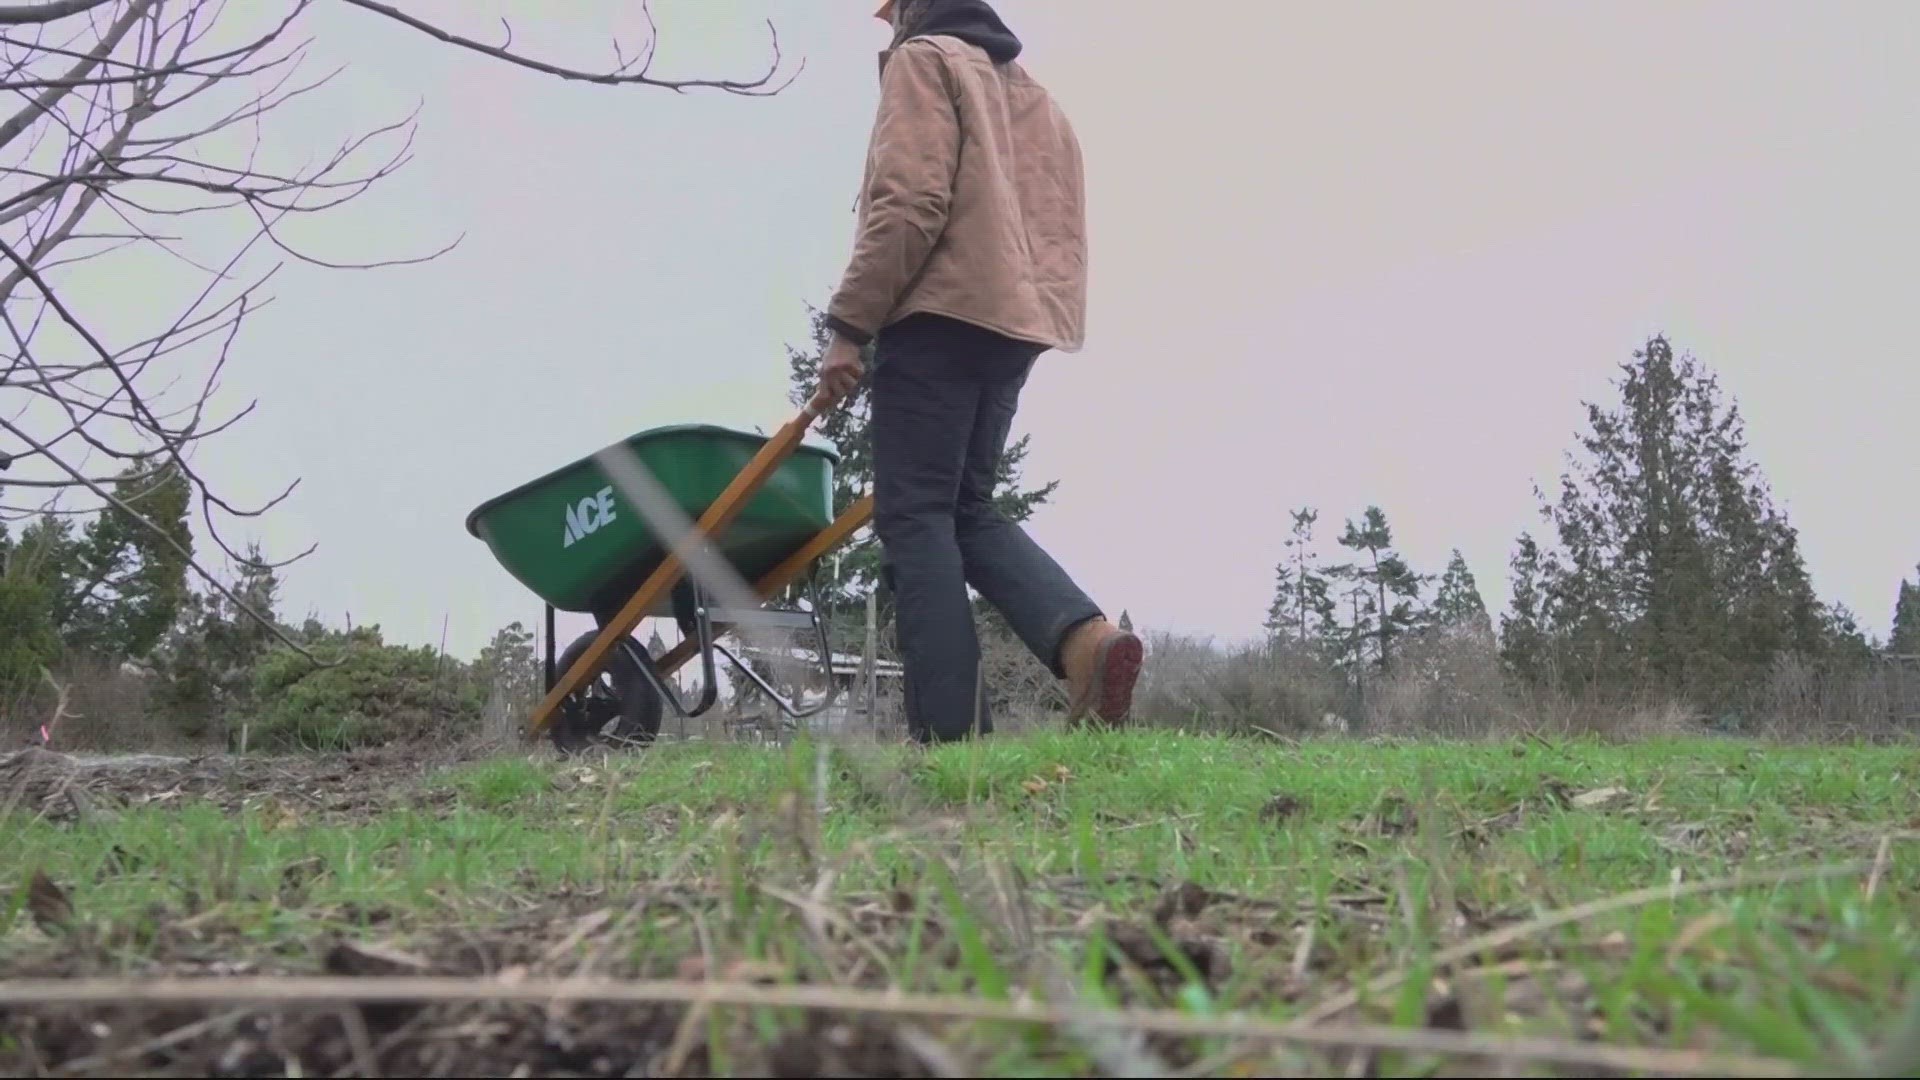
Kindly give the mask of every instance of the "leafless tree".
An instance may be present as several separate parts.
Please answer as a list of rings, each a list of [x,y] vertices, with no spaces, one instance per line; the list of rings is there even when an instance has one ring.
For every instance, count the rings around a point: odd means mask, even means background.
[[[303,22],[325,4],[344,5],[440,43],[544,76],[615,86],[769,96],[786,86],[777,35],[767,71],[748,80],[658,78],[650,72],[657,42],[651,11],[640,3],[648,33],[636,49],[614,44],[614,66],[604,70],[576,68],[516,51],[506,24],[500,45],[487,43],[375,0],[41,0],[0,5],[0,89],[11,106],[0,104],[0,471],[0,520],[48,512],[72,493],[86,510],[110,505],[140,517],[113,489],[114,480],[179,471],[191,484],[202,532],[236,563],[254,562],[224,537],[236,520],[259,517],[290,495],[297,480],[274,497],[252,504],[232,498],[192,463],[195,446],[227,430],[254,406],[216,414],[213,396],[246,318],[268,301],[262,289],[289,259],[332,268],[368,268],[426,261],[448,248],[355,263],[303,249],[290,234],[293,220],[340,207],[406,163],[414,130],[411,116],[359,133],[306,162],[285,164],[262,136],[276,109],[325,88],[337,72],[308,74]],[[109,304],[92,294],[108,274],[141,282]],[[196,560],[193,570],[216,589],[228,590]]]

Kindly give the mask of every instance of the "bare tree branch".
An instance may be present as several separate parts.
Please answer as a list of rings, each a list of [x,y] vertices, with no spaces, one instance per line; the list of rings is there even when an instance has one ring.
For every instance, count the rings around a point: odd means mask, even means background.
[[[277,36],[305,8],[302,4],[275,29],[262,38],[223,53],[153,68],[135,68],[124,73],[112,75],[44,78],[5,79],[6,87],[13,90],[44,89],[71,89],[84,86],[97,86],[145,81],[159,76],[200,72],[202,67],[231,59],[249,56]],[[105,58],[101,58],[94,63],[101,67]]]
[[[102,59],[113,51],[135,27],[157,0],[134,0],[101,38],[95,49],[77,62],[60,81],[45,88],[42,94],[0,125],[0,148],[4,148],[37,120],[50,114],[60,100],[80,88],[87,74],[99,66]]]
[[[285,567],[314,548],[274,561],[225,536],[236,521],[257,520],[297,491],[297,477],[266,498],[239,499],[194,463],[194,450],[250,415],[254,402],[227,403],[218,388],[229,363],[242,355],[242,327],[272,298],[263,291],[287,259],[333,269],[367,269],[429,262],[461,243],[459,235],[409,252],[314,252],[312,242],[291,232],[294,214],[313,221],[364,195],[411,160],[418,108],[389,122],[358,127],[334,145],[304,156],[272,141],[271,121],[287,103],[328,90],[342,71],[311,71],[300,21],[324,0],[49,0],[33,3],[0,3],[0,118],[0,475],[17,499],[0,502],[0,519],[83,516],[109,508],[170,539],[177,534],[141,514],[127,492],[176,476],[184,479],[209,559],[182,548],[193,574],[279,634],[267,613],[253,612],[207,569],[221,552],[240,567]],[[539,75],[592,83],[765,96],[787,86],[777,32],[767,72],[754,79],[661,78],[650,73],[660,40],[651,10],[642,2],[646,39],[633,47],[613,42],[613,68],[596,72],[515,51],[513,27],[503,19],[499,46],[469,38],[381,0],[331,0],[355,7],[443,44]],[[110,275],[141,274],[138,251],[168,267],[141,293],[161,297],[161,314],[130,315],[125,304],[100,304],[89,287]]]
[[[115,0],[50,0],[42,4],[12,5],[0,7],[0,25],[43,24],[62,20],[89,10],[105,6]]]
[[[645,65],[638,71],[630,71],[625,64],[611,71],[597,72],[567,67],[512,52],[505,46],[494,46],[454,33],[426,20],[410,15],[394,5],[374,0],[340,0],[340,2],[383,16],[444,43],[562,79],[608,85],[640,85],[683,92],[692,89],[715,89],[746,96],[772,96],[792,83],[798,72],[777,85],[772,82],[783,60],[777,29],[769,21],[773,58],[765,74],[751,80],[696,79],[663,79],[651,75]],[[649,24],[653,26],[650,8],[644,4]],[[649,47],[644,54],[650,61],[653,50]],[[508,45],[511,41],[511,27],[507,25]]]
[[[339,660],[330,665],[314,656],[301,644],[282,632],[269,613],[257,612],[217,577],[203,567],[188,547],[181,544],[172,534],[114,494],[104,485],[92,481],[76,471],[70,473],[76,483],[92,492],[98,498],[144,528],[155,533],[186,560],[189,567],[211,587],[218,591],[250,618],[269,630],[283,643],[307,659],[321,666],[337,666]],[[31,435],[7,421],[0,420],[0,425],[26,444],[44,452],[33,440]]]

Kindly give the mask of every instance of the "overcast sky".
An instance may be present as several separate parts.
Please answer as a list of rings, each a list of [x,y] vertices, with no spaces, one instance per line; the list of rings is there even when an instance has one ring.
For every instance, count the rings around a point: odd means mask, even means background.
[[[1662,331],[1717,370],[1746,413],[1753,450],[1797,526],[1818,588],[1884,633],[1899,579],[1920,561],[1920,327],[1912,312],[1920,244],[1920,3],[1495,3],[1314,5],[1274,0],[1178,5],[1141,0],[1000,0],[1033,73],[1056,90],[1085,143],[1092,217],[1091,327],[1086,351],[1043,360],[1019,421],[1034,437],[1029,477],[1063,483],[1033,529],[1101,601],[1148,627],[1236,639],[1257,631],[1292,506],[1319,505],[1326,533],[1377,502],[1418,569],[1435,573],[1461,547],[1497,612],[1514,536],[1535,523],[1532,484],[1551,481],[1591,398],[1648,335]],[[465,233],[461,247],[428,266],[360,273],[290,270],[245,336],[224,387],[231,400],[260,399],[259,413],[198,460],[237,492],[265,493],[297,475],[303,487],[261,532],[271,551],[320,548],[287,576],[285,612],[381,624],[392,639],[475,651],[497,627],[540,610],[461,524],[481,500],[642,428],[691,420],[770,429],[787,417],[785,353],[843,268],[885,29],[869,17],[875,0],[656,0],[662,73],[750,74],[765,60],[767,17],[805,73],[773,100],[571,85],[457,52],[343,5],[323,4],[311,23],[317,63],[348,65],[323,102],[269,129],[283,149],[389,120],[424,102],[413,164],[308,235],[329,256],[367,258],[425,250]],[[635,27],[634,4],[603,0],[408,0],[407,7],[489,36],[509,13],[519,47],[590,67],[607,61],[610,30]]]

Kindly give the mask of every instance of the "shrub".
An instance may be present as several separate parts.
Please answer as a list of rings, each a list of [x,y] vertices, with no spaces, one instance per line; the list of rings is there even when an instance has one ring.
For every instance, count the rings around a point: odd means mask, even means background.
[[[1818,662],[1790,656],[1777,658],[1763,674],[1750,680],[1748,698],[1724,726],[1777,739],[1823,741],[1898,737],[1911,738],[1920,734],[1920,666],[1891,659],[1834,659]]]
[[[483,697],[458,665],[428,648],[410,648],[383,643],[376,628],[365,628],[336,638],[338,644],[320,655],[334,666],[320,667],[285,647],[271,651],[259,662],[254,674],[254,700],[260,703],[248,742],[263,749],[335,750],[471,736],[479,729]]]
[[[1188,729],[1297,735],[1342,728],[1351,697],[1335,671],[1316,657],[1292,645],[1247,645],[1223,650],[1206,641],[1161,634],[1153,637],[1134,708],[1139,723]]]
[[[1065,686],[1046,665],[1032,654],[997,613],[989,609],[977,621],[981,655],[981,676],[996,727],[1008,731],[1018,730],[1021,726],[1067,710],[1070,702]]]
[[[1368,734],[1452,738],[1481,738],[1513,729],[1518,719],[1498,653],[1490,635],[1437,628],[1406,637],[1386,674],[1372,673],[1364,688],[1363,723]]]

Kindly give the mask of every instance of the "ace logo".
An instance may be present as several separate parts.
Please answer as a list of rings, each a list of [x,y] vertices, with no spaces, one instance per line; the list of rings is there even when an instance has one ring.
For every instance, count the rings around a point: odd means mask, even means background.
[[[566,509],[563,547],[568,548],[615,520],[616,516],[612,486],[607,486],[593,495],[581,499],[577,504]]]

